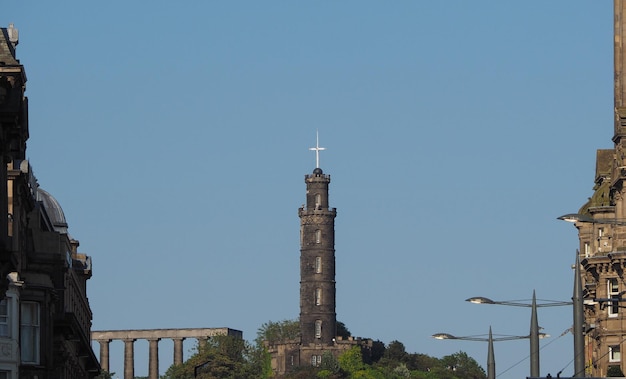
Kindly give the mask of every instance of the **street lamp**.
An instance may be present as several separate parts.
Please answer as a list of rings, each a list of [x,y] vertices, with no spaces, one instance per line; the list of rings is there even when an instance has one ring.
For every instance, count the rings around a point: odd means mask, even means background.
[[[556,219],[573,223],[579,222],[584,223],[589,223],[611,225],[626,226],[626,220],[610,219],[596,219],[584,214],[575,214],[567,214],[556,218]]]
[[[569,305],[573,304],[571,302],[555,301],[547,301],[537,305],[537,303],[535,292],[533,289],[533,295],[531,304],[519,301],[495,301],[485,297],[474,297],[466,299],[466,301],[477,304],[488,304],[512,306],[523,307],[531,307],[531,314],[530,333],[528,337],[530,340],[530,377],[540,377],[539,339],[542,337],[540,336],[537,315],[537,307],[548,307]]]
[[[493,342],[513,340],[526,339],[530,338],[532,336],[504,336],[493,338],[491,327],[489,329],[488,339],[480,336],[464,336],[460,337],[445,333],[439,333],[432,335],[433,338],[441,340],[447,339],[460,340],[475,341],[488,342],[487,371],[487,379],[496,379],[495,366],[495,357],[493,345]],[[538,338],[546,338],[550,336],[541,332]]]
[[[584,312],[584,304],[580,266],[580,258],[577,250],[575,264],[573,298],[573,323],[574,345],[574,377],[585,377],[585,354],[584,331],[584,325],[585,321]]]

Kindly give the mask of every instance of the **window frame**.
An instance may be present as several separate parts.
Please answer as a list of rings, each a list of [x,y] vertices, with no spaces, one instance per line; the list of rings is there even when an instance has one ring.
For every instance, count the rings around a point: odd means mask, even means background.
[[[617,278],[607,278],[607,294],[609,299],[619,299],[620,295],[619,286],[619,282]],[[618,317],[619,313],[619,300],[613,301],[611,300],[607,305],[607,309],[608,317]]]
[[[322,272],[322,258],[321,256],[317,256],[315,257],[314,270],[316,274],[321,274]]]
[[[20,304],[20,351],[22,362],[22,364],[28,364],[35,365],[40,363],[41,325],[41,308],[38,302],[25,301]],[[32,312],[31,322],[25,322],[25,312]],[[27,310],[26,311],[27,307],[31,309]]]
[[[11,318],[11,314],[12,302],[10,296],[0,300],[0,338],[12,338]],[[4,309],[5,313],[3,315],[2,311]],[[4,333],[3,328],[6,328]],[[2,307],[3,302],[5,306]]]
[[[321,339],[322,335],[322,320],[319,320],[319,319],[315,321],[314,328],[314,334],[316,339]]]
[[[609,348],[609,355],[608,353],[609,358],[609,362],[621,362],[621,350],[620,345],[610,345]]]

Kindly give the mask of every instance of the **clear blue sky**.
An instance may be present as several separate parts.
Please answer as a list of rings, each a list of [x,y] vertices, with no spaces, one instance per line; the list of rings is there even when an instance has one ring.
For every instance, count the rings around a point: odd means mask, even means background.
[[[80,251],[93,257],[93,278],[87,283],[95,330],[147,328],[228,327],[242,330],[246,339],[252,341],[260,324],[299,316],[299,207],[305,200],[304,176],[314,168],[315,130],[320,129],[321,166],[331,177],[331,206],[336,207],[337,315],[356,336],[405,343],[407,350],[439,357],[464,350],[486,367],[486,343],[432,340],[435,332],[470,335],[487,333],[490,324],[495,334],[529,334],[530,309],[471,305],[463,300],[480,294],[497,300],[530,299],[534,288],[539,299],[570,300],[573,286],[572,265],[578,243],[574,227],[556,220],[557,216],[576,211],[592,193],[596,149],[613,147],[613,21],[611,1],[566,0],[414,1],[111,1],[103,2],[68,1],[58,2],[15,1],[2,3],[1,26],[14,22],[21,35],[17,53],[27,70],[31,136],[27,153],[41,186],[55,196],[65,211],[71,235],[81,241]],[[573,373],[572,335],[558,336],[572,325],[572,310],[567,307],[539,309],[539,324],[553,337],[543,341],[541,374]],[[519,378],[529,375],[528,341],[500,342],[495,347],[498,378]],[[136,375],[147,375],[147,341],[135,344]],[[111,368],[123,377],[123,343],[111,343]],[[172,363],[172,343],[161,341],[161,372]]]

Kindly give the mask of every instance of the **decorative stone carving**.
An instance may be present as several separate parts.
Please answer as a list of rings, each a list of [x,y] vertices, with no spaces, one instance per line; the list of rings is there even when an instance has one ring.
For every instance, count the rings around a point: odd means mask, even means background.
[[[0,356],[4,359],[12,359],[13,357],[13,350],[11,344],[12,343],[0,343]]]

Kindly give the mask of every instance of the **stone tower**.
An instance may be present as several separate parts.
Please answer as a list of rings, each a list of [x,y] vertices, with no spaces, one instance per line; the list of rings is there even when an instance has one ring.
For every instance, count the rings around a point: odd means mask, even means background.
[[[335,281],[334,220],[336,216],[336,208],[329,208],[329,190],[330,176],[324,174],[321,168],[316,167],[311,175],[305,175],[306,191],[306,205],[299,209],[299,215],[301,222],[300,234],[301,240],[300,271],[300,320],[301,342],[303,346],[312,345],[332,345],[336,336]]]
[[[311,174],[305,175],[306,191],[306,203],[299,209],[300,227],[300,337],[292,340],[265,341],[271,357],[271,367],[275,374],[280,376],[298,367],[307,365],[320,366],[324,355],[329,353],[336,358],[357,345],[364,357],[370,357],[373,344],[371,339],[356,338],[349,336],[337,336],[335,270],[335,254],[334,243],[335,237],[334,222],[337,209],[329,207],[329,192],[330,176],[323,173],[319,163],[319,152],[324,149],[317,142],[316,147],[309,149],[316,151],[316,167]]]

